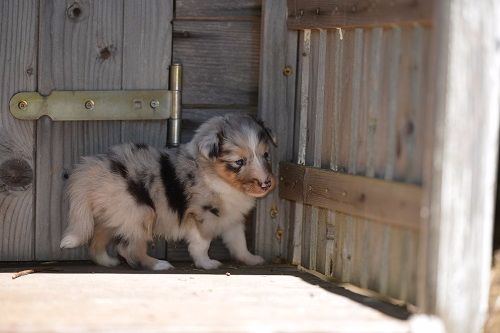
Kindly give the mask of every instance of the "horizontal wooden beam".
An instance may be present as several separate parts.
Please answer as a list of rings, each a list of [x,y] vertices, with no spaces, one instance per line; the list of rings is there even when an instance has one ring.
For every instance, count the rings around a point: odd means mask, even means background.
[[[422,192],[421,187],[411,184],[392,182],[379,179],[349,175],[327,170],[303,166],[283,161],[280,165],[280,174],[279,191],[282,198],[303,203],[309,205],[325,208],[351,215],[411,229],[419,229],[421,196]]]
[[[433,1],[429,0],[341,0],[337,1],[325,0],[288,0],[288,19],[287,24],[289,29],[295,30],[321,28],[325,29],[330,28],[347,28],[404,25],[411,24],[430,25],[432,18],[432,5]]]

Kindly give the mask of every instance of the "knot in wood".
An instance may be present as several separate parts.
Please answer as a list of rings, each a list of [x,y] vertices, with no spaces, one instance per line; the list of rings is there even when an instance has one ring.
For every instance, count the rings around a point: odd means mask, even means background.
[[[66,12],[69,19],[74,21],[78,20],[81,16],[83,11],[82,10],[79,3],[75,2],[68,7]]]
[[[0,166],[0,184],[12,188],[23,188],[31,184],[33,179],[33,171],[29,163],[22,159],[18,158],[14,158],[4,161]]]

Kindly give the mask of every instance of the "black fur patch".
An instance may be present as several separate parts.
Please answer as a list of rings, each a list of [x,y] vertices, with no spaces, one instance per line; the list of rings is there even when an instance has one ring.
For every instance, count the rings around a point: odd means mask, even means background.
[[[135,143],[134,146],[135,149],[138,150],[144,150],[148,149],[148,145],[147,144],[139,143]]]
[[[211,149],[208,155],[210,159],[211,158],[215,158],[218,157],[218,151],[219,153],[218,146],[219,145],[215,144],[213,145],[212,145]]]
[[[111,159],[110,162],[110,170],[114,173],[121,175],[122,177],[126,179],[128,175],[128,171],[125,165],[119,161]]]
[[[120,235],[115,237],[114,241],[118,244],[118,243],[126,247],[129,245],[129,240],[123,236]]]
[[[264,142],[268,143],[270,141],[269,138],[268,134],[263,130],[260,130],[258,134],[258,139],[260,142]]]
[[[142,204],[147,205],[154,209],[155,209],[155,206],[153,201],[150,195],[148,190],[146,188],[144,182],[140,181],[135,181],[131,179],[130,178],[127,182],[127,188],[128,192],[132,195],[138,204]]]
[[[218,217],[220,216],[220,212],[219,209],[210,205],[205,205],[201,207],[203,208],[203,209],[207,211],[209,211],[214,215]]]
[[[189,172],[187,175],[188,180],[187,184],[190,186],[194,186],[196,183],[195,177],[193,173]]]
[[[223,131],[219,131],[217,134],[217,140],[218,142],[212,145],[211,149],[208,155],[211,158],[216,158],[220,156],[221,154],[223,145],[225,138]]]
[[[185,212],[187,208],[188,201],[186,196],[184,184],[180,181],[177,175],[174,167],[169,158],[167,154],[162,154],[160,158],[161,172],[160,170],[161,177],[165,190],[165,194],[167,198],[169,204],[172,209],[177,212],[178,216],[180,222],[184,216]]]

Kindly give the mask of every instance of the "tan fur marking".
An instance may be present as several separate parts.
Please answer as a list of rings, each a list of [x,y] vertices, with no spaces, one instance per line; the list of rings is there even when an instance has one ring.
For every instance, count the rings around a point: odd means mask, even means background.
[[[146,239],[149,241],[153,241],[153,232],[157,217],[155,211],[151,208],[146,215],[146,216],[143,222],[143,227],[146,235]]]
[[[225,181],[232,186],[238,189],[243,190],[243,183],[238,179],[238,175],[235,173],[226,169],[226,162],[221,161],[217,161],[214,163],[214,167],[217,174]]]
[[[94,234],[89,246],[90,255],[94,257],[99,254],[106,251],[106,247],[113,237],[112,230],[100,224],[96,224],[94,231]]]

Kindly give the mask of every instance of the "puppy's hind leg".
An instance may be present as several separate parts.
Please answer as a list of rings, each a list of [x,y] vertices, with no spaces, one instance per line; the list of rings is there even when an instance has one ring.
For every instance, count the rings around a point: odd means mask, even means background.
[[[109,256],[106,247],[113,237],[112,230],[101,225],[96,225],[94,230],[94,234],[89,247],[89,253],[93,261],[100,265],[108,267],[113,267],[119,265],[120,263],[119,259]]]
[[[137,269],[160,270],[166,270],[174,268],[169,262],[151,257],[147,254],[147,240],[134,240],[132,241],[121,241],[117,246],[118,253],[124,258],[131,267]]]

